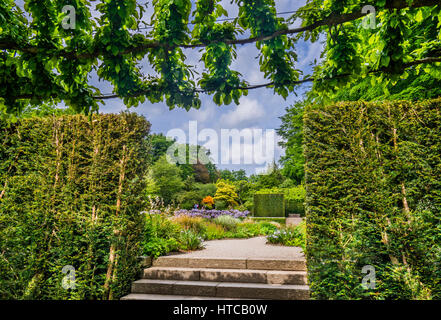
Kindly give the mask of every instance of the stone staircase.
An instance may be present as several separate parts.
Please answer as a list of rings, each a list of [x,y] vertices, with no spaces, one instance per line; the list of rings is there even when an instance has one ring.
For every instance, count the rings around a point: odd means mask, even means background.
[[[296,226],[300,224],[303,220],[303,218],[299,215],[301,214],[289,214],[289,215],[286,219],[286,225],[289,226]]]
[[[307,277],[305,259],[224,258],[196,257],[185,257],[177,255],[172,255],[159,258],[153,262],[153,266],[144,270],[142,279],[133,283],[131,293],[121,300],[189,300],[258,299],[293,300],[300,300],[309,299],[309,289],[307,285]]]

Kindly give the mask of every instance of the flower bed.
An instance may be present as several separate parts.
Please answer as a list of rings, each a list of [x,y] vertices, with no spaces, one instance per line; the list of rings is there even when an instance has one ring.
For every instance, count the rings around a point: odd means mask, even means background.
[[[227,215],[236,218],[246,218],[250,213],[249,211],[229,210],[214,210],[216,209],[210,210],[198,209],[186,210],[183,209],[175,211],[174,215],[176,216],[185,215],[192,217],[201,217],[207,219],[213,219],[218,217]]]

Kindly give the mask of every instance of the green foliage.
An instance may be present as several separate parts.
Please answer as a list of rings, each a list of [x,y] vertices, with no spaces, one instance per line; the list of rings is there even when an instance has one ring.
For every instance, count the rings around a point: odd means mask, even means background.
[[[144,242],[143,247],[143,253],[148,256],[155,258],[168,254],[170,252],[177,251],[180,247],[178,240],[173,237],[169,238],[158,238],[156,237]]]
[[[256,217],[285,217],[285,203],[283,194],[254,194],[254,204],[253,215]]]
[[[191,230],[182,230],[179,235],[179,241],[180,247],[182,250],[189,251],[197,250],[202,248],[202,242],[203,240],[201,236],[197,233]]]
[[[282,122],[281,126],[277,131],[278,134],[283,140],[278,144],[285,149],[285,155],[281,157],[280,161],[283,166],[282,172],[284,176],[295,181],[299,185],[304,179],[304,167],[303,144],[303,111],[306,101],[301,101],[285,109],[286,113],[280,118]]]
[[[237,227],[237,225],[241,222],[240,219],[238,219],[228,215],[222,215],[224,216],[220,216],[214,219],[213,222],[221,226],[228,231],[235,231]]]
[[[217,209],[222,209],[218,206],[223,202],[226,203],[230,207],[234,207],[238,205],[237,200],[238,200],[238,196],[236,192],[236,188],[230,181],[226,180],[219,179],[216,184],[217,189],[214,197],[215,203]]]
[[[160,256],[168,254],[170,252],[178,250],[180,246],[178,240],[181,229],[179,224],[173,222],[163,215],[160,214],[146,215],[146,222],[144,232],[144,236],[142,244],[143,254],[149,256],[156,258]]]
[[[175,143],[175,141],[170,139],[166,139],[168,138],[162,134],[152,134],[149,138],[151,145],[151,150],[149,154],[151,155],[151,159],[152,163],[154,163],[159,160],[160,157],[166,154],[168,149]]]
[[[207,240],[216,240],[225,238],[225,229],[221,226],[217,224],[211,222],[209,223],[208,223],[206,227],[205,236]]]
[[[187,109],[201,107],[200,93],[211,94],[216,105],[238,103],[241,97],[248,94],[247,83],[237,71],[230,69],[237,56],[235,43],[239,34],[247,34],[251,37],[240,43],[255,43],[258,50],[259,66],[269,87],[285,98],[302,83],[296,63],[298,59],[295,46],[300,39],[318,41],[326,34],[326,48],[322,53],[323,63],[315,68],[313,76],[307,79],[315,79],[313,89],[323,98],[329,97],[329,92],[348,88],[356,81],[370,75],[378,82],[391,83],[408,76],[408,70],[423,71],[435,78],[440,78],[440,6],[434,2],[422,3],[406,0],[371,2],[377,9],[377,24],[375,30],[362,28],[362,17],[342,24],[347,16],[358,16],[365,3],[359,0],[349,1],[309,1],[290,18],[277,16],[275,0],[232,1],[231,5],[238,13],[238,17],[230,21],[216,21],[228,13],[219,0],[181,1],[155,0],[151,2],[153,13],[150,23],[152,29],[146,34],[137,32],[146,22],[145,12],[147,4],[142,5],[133,0],[108,0],[95,3],[85,1],[67,0],[63,2],[46,0],[37,1],[25,0],[21,11],[19,1],[3,0],[0,5],[0,99],[9,113],[17,115],[27,104],[36,105],[46,102],[63,102],[78,112],[98,111],[98,101],[110,97],[90,85],[90,75],[94,72],[113,87],[111,92],[122,99],[126,106],[135,106],[148,100],[152,103],[164,102],[172,109],[177,106]],[[76,26],[71,29],[63,29],[62,22],[67,16],[61,12],[65,4],[75,7]],[[201,59],[203,67],[190,65],[183,48],[202,48]],[[286,30],[297,18],[305,29],[294,37],[287,34]],[[147,62],[152,70],[150,75],[141,71],[141,63]]]
[[[13,124],[0,123],[0,244],[0,299],[117,299],[130,291],[131,282],[136,278],[139,267],[138,257],[141,253],[140,245],[144,223],[141,212],[145,206],[143,177],[147,169],[147,154],[149,150],[146,140],[151,125],[144,119],[134,114],[124,113],[119,115],[67,116],[23,119]],[[66,290],[62,288],[62,280],[66,275],[61,270],[66,265],[74,266],[76,273],[76,289]]]
[[[158,189],[158,193],[164,200],[165,204],[169,204],[175,197],[178,192],[181,191],[184,186],[183,182],[180,176],[181,172],[179,168],[174,164],[169,162],[166,155],[162,155],[159,159],[151,168],[152,173],[152,177]]]
[[[209,184],[203,184],[197,183],[196,185],[195,183],[195,187],[200,196],[202,196],[204,199],[207,195],[208,196],[214,197],[214,196],[216,192],[216,185],[211,183]]]
[[[307,260],[311,294],[316,299],[440,299],[441,273],[436,266],[440,266],[441,176],[441,148],[439,130],[441,125],[440,100],[430,100],[422,103],[403,102],[367,103],[363,102],[345,103],[318,108],[308,107],[305,113],[305,141],[307,205]],[[368,264],[376,269],[376,288],[367,290],[362,285],[362,268]]]
[[[204,234],[205,232],[206,226],[202,218],[200,217],[193,217],[185,215],[178,215],[180,216],[175,216],[173,219],[174,222],[179,224],[183,229],[187,230],[191,230],[196,233],[200,234]]]
[[[297,200],[302,201],[304,200],[306,195],[306,191],[303,185],[293,187],[289,188],[281,188],[261,189],[257,191],[256,190],[256,194],[283,194],[287,200]]]
[[[258,222],[272,221],[281,224],[285,224],[286,222],[286,218],[268,217],[251,217],[252,220]]]
[[[273,163],[269,165],[265,173],[261,174],[258,175],[256,183],[256,189],[271,188],[277,187],[281,185],[285,180],[285,178],[282,174],[281,170],[275,162],[273,162]]]
[[[303,203],[304,203],[306,195],[306,191],[303,185],[298,185],[300,186],[296,186],[289,188],[280,188],[262,189],[257,191],[256,194],[284,194],[285,208],[286,214],[299,214],[304,216],[305,211]]]
[[[364,28],[360,19],[347,24],[326,28],[327,38],[327,44],[323,55],[324,59],[322,63],[315,68],[314,78],[328,79],[334,78],[330,80],[316,81],[313,86],[313,94],[316,98],[315,101],[329,103],[335,100],[335,95],[341,95],[341,91],[351,91],[360,82],[366,86],[370,84],[371,88],[367,87],[361,94],[365,95],[374,93],[375,97],[383,94],[388,101],[399,97],[392,97],[388,89],[392,89],[406,78],[421,74],[429,75],[433,79],[441,79],[439,64],[418,64],[414,67],[407,62],[434,56],[439,57],[440,43],[440,6],[433,7],[429,6],[410,10],[394,10],[384,11],[383,5],[391,5],[386,1],[373,3],[377,11],[376,18],[376,24],[374,29]],[[340,2],[346,12],[359,11],[363,5],[358,0],[351,3]],[[307,11],[297,14],[307,20],[311,21],[317,18],[316,13]],[[335,11],[334,6],[330,6],[328,12]],[[349,77],[337,75],[352,74]],[[415,91],[410,98],[414,100]],[[400,91],[407,91],[402,86]],[[314,37],[315,42],[320,37]],[[418,82],[413,84],[418,87]],[[304,34],[308,37],[308,33]]]
[[[242,180],[247,180],[247,178],[245,170],[241,169],[242,170],[232,170],[224,169],[219,171],[220,179],[227,180],[234,182]]]
[[[201,205],[200,204],[203,198],[199,192],[195,191],[187,191],[182,193],[181,193],[176,196],[177,203],[178,203],[180,208],[189,210],[193,208],[195,204]]]
[[[302,223],[301,225],[292,227],[287,227],[280,230],[277,230],[271,233],[267,237],[267,241],[272,244],[280,244],[285,246],[289,246],[300,247],[305,251],[306,243],[306,224]]]

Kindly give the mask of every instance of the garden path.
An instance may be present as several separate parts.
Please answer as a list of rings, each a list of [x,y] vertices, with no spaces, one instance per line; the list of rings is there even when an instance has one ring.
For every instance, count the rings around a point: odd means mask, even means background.
[[[153,262],[153,266],[144,270],[142,279],[134,282],[132,286],[132,293],[122,298],[124,300],[159,300],[164,299],[171,300],[244,299],[275,299],[288,300],[309,299],[305,258],[301,248],[266,244],[266,237],[257,237],[249,239],[215,240],[204,242],[205,249],[186,253],[171,254],[160,257]]]

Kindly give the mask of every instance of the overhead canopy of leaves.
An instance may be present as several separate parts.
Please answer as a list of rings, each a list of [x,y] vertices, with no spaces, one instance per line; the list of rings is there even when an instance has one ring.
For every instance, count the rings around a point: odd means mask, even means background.
[[[148,27],[141,29],[146,22],[145,7],[132,0],[79,1],[75,0],[24,0],[24,12],[13,0],[3,0],[0,4],[0,101],[9,113],[19,113],[26,105],[61,101],[79,111],[89,112],[98,110],[98,102],[119,96],[127,106],[135,106],[147,100],[153,103],[164,102],[170,107],[199,108],[201,103],[199,95],[203,92],[212,95],[214,102],[220,105],[235,102],[250,89],[270,87],[284,98],[302,83],[313,81],[316,90],[321,91],[346,85],[355,79],[371,73],[393,80],[407,75],[406,70],[410,68],[422,69],[438,78],[441,58],[440,7],[438,0],[351,1],[329,0],[324,1],[312,0],[288,19],[277,16],[274,0],[232,1],[238,8],[238,17],[225,21],[226,11],[217,0],[198,0],[193,6],[190,0],[152,0],[154,12]],[[302,78],[296,66],[297,56],[294,46],[299,39],[318,41],[320,34],[328,35],[323,64],[315,69],[315,76]],[[236,45],[255,44],[259,51],[258,64],[268,82],[263,84],[250,84],[230,66],[236,57]],[[373,4],[377,11],[377,29],[362,29],[362,7],[367,4]],[[190,66],[184,52],[184,48],[201,50],[202,73],[196,73],[197,66]],[[90,77],[96,74],[110,84],[113,92],[104,93],[90,85]],[[64,29],[61,23],[69,17],[62,9],[67,5],[75,7],[75,29]],[[301,19],[301,27],[292,28],[290,21]],[[151,74],[145,74],[141,71],[146,63],[150,64]]]

